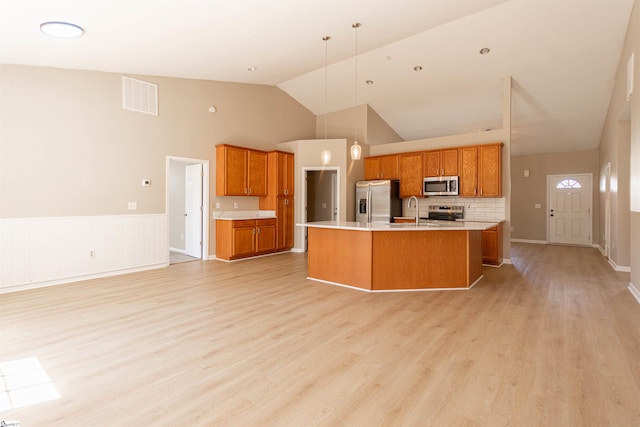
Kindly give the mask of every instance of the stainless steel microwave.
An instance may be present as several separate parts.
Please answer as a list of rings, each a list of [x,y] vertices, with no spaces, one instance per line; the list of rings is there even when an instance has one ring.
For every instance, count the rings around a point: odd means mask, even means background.
[[[457,196],[459,193],[458,186],[459,176],[443,176],[441,177],[428,177],[424,178],[423,192],[424,196]]]

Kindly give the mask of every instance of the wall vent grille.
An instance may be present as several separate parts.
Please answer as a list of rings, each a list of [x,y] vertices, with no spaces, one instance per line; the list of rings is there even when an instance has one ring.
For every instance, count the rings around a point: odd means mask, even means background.
[[[158,115],[158,86],[159,85],[128,77],[122,76],[122,108],[128,110],[140,112],[153,115]]]

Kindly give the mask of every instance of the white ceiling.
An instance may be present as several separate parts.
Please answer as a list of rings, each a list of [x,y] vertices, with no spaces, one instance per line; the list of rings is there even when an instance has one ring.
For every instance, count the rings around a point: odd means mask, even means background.
[[[412,140],[502,127],[502,81],[505,76],[513,76],[512,154],[524,154],[597,149],[634,0],[4,0],[0,2],[0,63],[8,63],[273,85],[277,85],[317,115],[355,106],[355,30],[350,26],[355,22],[363,23],[358,32],[358,104],[368,103],[404,140]],[[71,40],[52,39],[40,33],[39,24],[45,21],[69,21],[84,27],[84,37]],[[325,70],[325,34],[332,37],[326,46],[329,67]],[[492,49],[489,55],[478,54],[483,46]],[[417,65],[424,67],[419,73],[412,69]],[[328,82],[325,103],[325,71]]]

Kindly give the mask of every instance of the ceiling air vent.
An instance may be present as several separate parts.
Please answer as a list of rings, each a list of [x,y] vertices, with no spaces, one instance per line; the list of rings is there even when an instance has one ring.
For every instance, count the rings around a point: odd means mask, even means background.
[[[158,115],[158,86],[159,85],[128,77],[122,76],[122,91],[123,95],[122,100],[122,108],[129,110],[155,115]]]

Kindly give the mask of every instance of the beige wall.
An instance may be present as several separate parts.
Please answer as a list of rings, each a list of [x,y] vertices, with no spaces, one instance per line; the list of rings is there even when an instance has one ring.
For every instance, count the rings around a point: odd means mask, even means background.
[[[640,245],[640,203],[640,1],[635,0],[623,49],[621,54],[612,95],[601,139],[600,150],[599,178],[601,182],[599,198],[603,210],[606,202],[608,189],[611,203],[611,261],[617,265],[631,268],[631,282],[640,290]],[[632,53],[635,55],[634,79],[634,93],[631,101],[626,101],[627,73],[627,64]],[[601,214],[600,221],[601,235],[605,229],[605,217]],[[610,163],[611,184],[607,185],[606,172]]]
[[[10,65],[0,65],[0,218],[165,213],[166,156],[209,160],[211,170],[209,186],[211,207],[218,199],[224,208],[232,205],[232,198],[215,198],[215,144],[225,143],[267,150],[275,149],[279,142],[315,137],[315,116],[277,87],[149,76],[137,77],[159,85],[159,115],[155,116],[127,111],[121,108],[121,80],[119,74]],[[237,198],[243,209],[258,209],[258,198]],[[213,221],[210,227],[210,254],[215,252],[215,229]],[[141,187],[142,178],[152,179],[152,187]],[[126,210],[129,201],[137,202],[137,211]],[[216,115],[208,112],[210,104],[218,108]]]
[[[511,157],[511,182],[512,186],[511,207],[511,224],[514,229],[511,234],[511,238],[528,240],[547,241],[547,175],[579,173],[593,173],[593,211],[592,242],[598,244],[598,214],[599,210],[598,189],[598,165],[599,153],[596,149],[592,151],[516,156]],[[529,170],[529,177],[524,177],[524,170]],[[535,208],[535,204],[540,204],[540,208]]]

